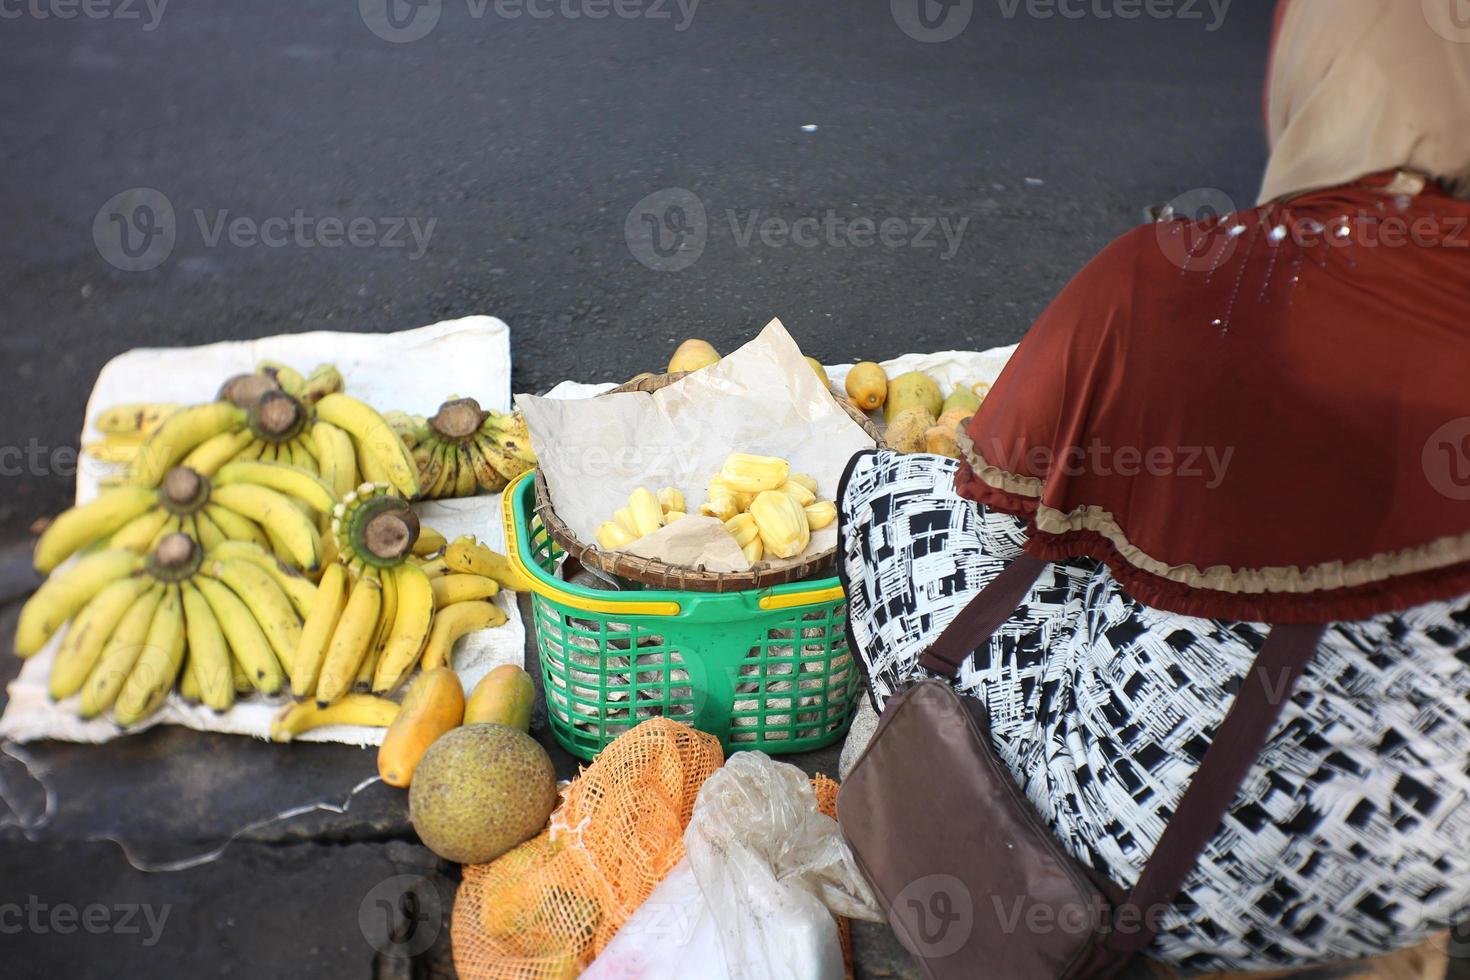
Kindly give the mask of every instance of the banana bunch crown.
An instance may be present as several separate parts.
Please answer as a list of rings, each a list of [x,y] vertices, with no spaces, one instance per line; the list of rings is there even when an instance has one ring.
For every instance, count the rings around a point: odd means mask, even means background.
[[[484,410],[474,398],[451,398],[443,403],[434,415],[425,420],[403,415],[395,425],[410,450],[418,468],[423,497],[431,499],[468,496],[480,491],[499,492],[511,480],[535,466],[536,461],[524,420],[519,414],[501,414]]]

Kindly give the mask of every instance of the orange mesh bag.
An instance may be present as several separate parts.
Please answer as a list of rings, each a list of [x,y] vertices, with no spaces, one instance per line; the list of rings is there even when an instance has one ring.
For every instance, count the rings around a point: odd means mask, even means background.
[[[664,718],[651,718],[616,739],[569,785],[548,830],[489,864],[465,866],[451,924],[454,962],[461,980],[569,980],[584,970],[684,854],[683,834],[702,783],[724,763],[718,738]]]
[[[840,785],[826,775],[819,773],[811,777],[810,781],[816,797],[818,810],[825,815],[836,820],[836,801]],[[855,976],[851,939],[851,924],[847,916],[835,915],[844,962],[846,977],[850,980]]]

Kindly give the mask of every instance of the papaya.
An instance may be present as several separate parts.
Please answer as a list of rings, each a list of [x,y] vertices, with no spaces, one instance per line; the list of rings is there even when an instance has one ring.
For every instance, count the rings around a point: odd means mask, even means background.
[[[389,727],[379,750],[378,767],[380,776],[385,783],[397,787],[408,787],[419,762],[431,744],[443,734],[461,725],[465,716],[466,704],[461,683],[453,670],[446,666],[423,671],[413,682],[403,700],[396,718]]]
[[[491,670],[475,686],[466,705],[464,719],[466,724],[497,723],[528,733],[535,700],[534,684],[529,674],[517,665],[502,665]]]
[[[943,398],[937,385],[932,378],[922,372],[914,371],[901,375],[890,382],[884,407],[885,421],[891,423],[902,412],[912,409],[922,409],[932,418],[936,418],[942,412]]]

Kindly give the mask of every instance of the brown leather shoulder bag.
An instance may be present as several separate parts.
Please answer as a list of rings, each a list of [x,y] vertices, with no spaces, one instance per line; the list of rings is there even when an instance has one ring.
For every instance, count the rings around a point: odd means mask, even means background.
[[[1012,980],[1100,980],[1115,977],[1151,943],[1168,908],[1231,804],[1323,633],[1320,625],[1274,626],[1132,892],[1127,893],[1065,852],[993,750],[984,707],[974,698],[959,697],[945,681],[922,680],[888,701],[874,737],[842,785],[836,806],[842,830],[897,934],[927,977],[937,980],[978,977]],[[1045,567],[1045,562],[1023,554],[966,606],[919,661],[927,669],[953,679],[964,660],[1007,620]]]

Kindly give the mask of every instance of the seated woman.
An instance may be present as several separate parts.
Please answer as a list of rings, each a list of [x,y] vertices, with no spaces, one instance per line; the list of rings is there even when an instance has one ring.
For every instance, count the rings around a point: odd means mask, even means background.
[[[1183,972],[1272,970],[1371,957],[1426,942],[1470,910],[1470,199],[1470,48],[1431,31],[1420,4],[1393,0],[1290,0],[1280,12],[1267,98],[1272,153],[1259,206],[1199,225],[1180,220],[1142,227],[1114,242],[1073,280],[1032,328],[967,430],[962,461],[878,451],[854,459],[842,488],[840,558],[849,592],[851,630],[876,706],[923,672],[915,661],[960,609],[1023,549],[1051,563],[1008,623],[973,654],[956,683],[988,707],[996,749],[1065,849],[1127,889],[1135,883],[1272,623],[1330,623],[1276,730],[1166,919],[1149,955]]]

